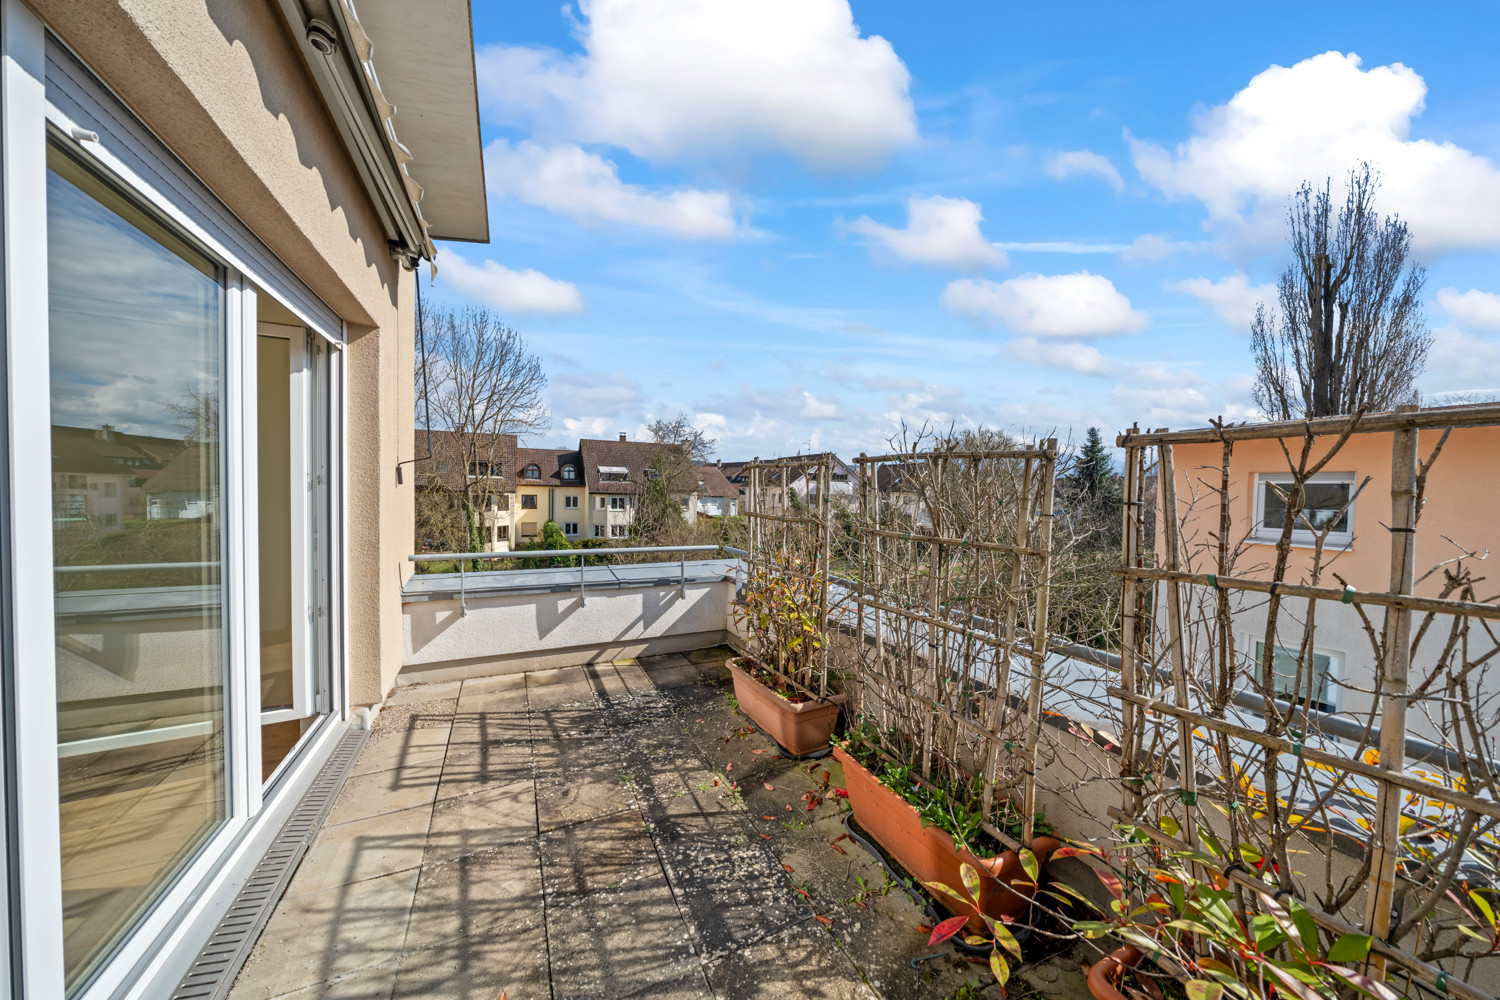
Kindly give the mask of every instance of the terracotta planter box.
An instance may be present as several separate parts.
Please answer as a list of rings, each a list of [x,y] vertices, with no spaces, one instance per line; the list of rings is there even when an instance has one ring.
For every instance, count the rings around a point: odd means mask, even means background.
[[[735,695],[742,710],[783,748],[793,755],[801,756],[826,747],[833,732],[844,696],[837,695],[821,701],[789,702],[738,667],[739,658],[726,661],[733,680]]]
[[[1002,888],[1015,880],[1030,881],[1015,851],[1006,851],[997,857],[981,859],[966,851],[956,850],[952,836],[936,826],[924,827],[916,809],[841,749],[836,747],[833,754],[844,768],[846,786],[855,820],[919,882],[940,882],[963,893],[961,865],[967,862],[979,872],[981,884],[980,909],[989,916],[1018,918],[1024,915],[1034,888],[1016,887],[1016,892]],[[1052,837],[1035,837],[1031,848],[1040,865],[1062,844]],[[986,933],[983,922],[977,915],[970,920],[969,928],[976,933]],[[936,898],[951,910],[956,906],[938,893]]]

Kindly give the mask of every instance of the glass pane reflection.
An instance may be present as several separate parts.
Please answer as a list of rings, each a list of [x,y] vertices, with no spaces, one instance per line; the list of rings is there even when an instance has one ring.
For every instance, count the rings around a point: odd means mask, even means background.
[[[52,149],[47,192],[57,669],[65,958],[69,987],[75,989],[226,816],[219,466],[220,347],[224,320],[219,267],[59,150]]]

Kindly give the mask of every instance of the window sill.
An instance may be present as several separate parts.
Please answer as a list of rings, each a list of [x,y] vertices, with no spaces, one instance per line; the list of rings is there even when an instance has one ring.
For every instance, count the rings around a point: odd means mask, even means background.
[[[1336,540],[1330,539],[1323,547],[1324,552],[1341,552],[1352,551],[1354,547],[1353,539]],[[1259,545],[1274,547],[1279,541],[1279,536],[1274,537],[1255,535],[1251,535],[1246,540],[1248,544]],[[1317,547],[1315,542],[1299,540],[1294,537],[1290,544],[1292,548],[1307,549],[1311,550]]]

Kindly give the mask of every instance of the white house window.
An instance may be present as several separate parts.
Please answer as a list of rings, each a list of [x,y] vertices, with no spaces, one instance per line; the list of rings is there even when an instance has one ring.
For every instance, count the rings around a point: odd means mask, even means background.
[[[1327,530],[1327,543],[1335,545],[1349,545],[1353,539],[1354,504],[1351,499],[1355,489],[1354,476],[1346,474],[1317,475],[1305,484],[1301,510],[1294,515],[1292,540],[1297,543],[1312,544],[1320,532]],[[1274,475],[1258,475],[1256,490],[1256,522],[1254,536],[1256,540],[1274,542],[1280,538],[1287,515],[1287,502],[1294,486],[1291,477]]]
[[[593,525],[593,536],[597,538],[602,538],[605,534],[605,530],[603,525]]]
[[[1335,711],[1335,697],[1330,680],[1336,673],[1342,662],[1342,654],[1331,651],[1314,651],[1311,656],[1311,677],[1305,670],[1298,685],[1298,649],[1277,645],[1274,666],[1276,695],[1295,704],[1303,704],[1312,709],[1327,712]],[[1265,642],[1257,640],[1254,644],[1257,671],[1264,660]]]
[[[622,511],[626,509],[626,498],[622,496],[614,496],[609,498],[609,509],[617,511]]]
[[[627,481],[628,477],[628,468],[624,467],[606,466],[598,466],[597,469],[600,481],[607,482],[620,482]]]
[[[610,537],[623,538],[627,537],[627,527],[624,525],[610,525]]]
[[[579,498],[576,496],[566,496],[564,499],[564,509],[577,509],[579,506]]]
[[[561,474],[562,481],[576,481],[577,477],[576,469],[570,465],[562,467]]]
[[[564,535],[575,536],[579,533],[579,527],[578,522],[564,522]]]
[[[523,478],[531,480],[537,480],[541,478],[541,473],[539,465],[534,464],[530,464],[522,471]]]
[[[524,494],[521,498],[521,505],[522,509],[537,509],[538,506],[536,494]]]

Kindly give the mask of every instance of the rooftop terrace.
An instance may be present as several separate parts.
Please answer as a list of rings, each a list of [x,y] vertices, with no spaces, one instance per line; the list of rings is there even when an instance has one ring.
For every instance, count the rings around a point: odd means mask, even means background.
[[[844,782],[836,762],[787,760],[737,712],[722,664],[733,651],[720,647],[627,661],[401,688],[380,714],[353,773],[236,983],[232,999],[365,1000],[399,997],[529,1000],[533,998],[951,997],[982,969],[927,943],[927,918],[867,851],[841,837],[846,806],[831,790]],[[1064,951],[1019,969],[1010,996],[1087,997],[1076,957]]]

